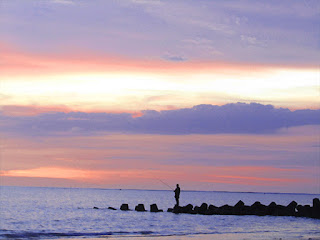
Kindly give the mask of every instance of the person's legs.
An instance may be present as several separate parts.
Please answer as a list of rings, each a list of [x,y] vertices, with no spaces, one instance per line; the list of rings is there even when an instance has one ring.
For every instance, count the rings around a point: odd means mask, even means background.
[[[179,198],[177,197],[175,197],[176,201],[176,205],[179,206]]]

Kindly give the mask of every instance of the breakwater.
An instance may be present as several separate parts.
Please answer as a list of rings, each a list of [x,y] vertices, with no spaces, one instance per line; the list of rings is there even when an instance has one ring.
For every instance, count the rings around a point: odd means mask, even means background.
[[[306,217],[320,219],[320,202],[318,198],[314,198],[312,206],[308,205],[299,205],[297,202],[293,201],[289,204],[287,206],[279,205],[272,201],[269,205],[264,205],[257,201],[253,204],[249,206],[245,205],[243,201],[240,200],[235,206],[225,205],[218,207],[211,204],[203,203],[199,206],[194,206],[191,204],[184,206],[175,206],[172,208],[168,208],[167,212],[178,214],[191,214],[214,215],[239,215],[276,216],[283,216]],[[163,212],[163,209],[158,209],[157,204],[151,204],[150,207],[150,212]],[[143,212],[147,211],[145,208],[144,204],[139,204],[133,209],[139,212]],[[128,204],[122,204],[119,210],[126,211],[134,210],[130,209]],[[113,210],[117,210],[116,208],[110,207],[107,209]],[[93,208],[98,209],[97,206]]]

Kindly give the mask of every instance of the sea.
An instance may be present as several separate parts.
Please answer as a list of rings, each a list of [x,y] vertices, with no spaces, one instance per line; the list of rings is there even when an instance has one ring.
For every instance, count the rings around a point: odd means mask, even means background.
[[[250,240],[256,239],[260,240],[267,239],[320,239],[320,219],[290,217],[286,216],[259,216],[203,215],[177,214],[167,212],[167,209],[174,206],[175,202],[173,191],[161,190],[90,189],[80,188],[19,187],[0,186],[0,239],[7,239],[132,239],[180,240],[189,239],[242,239]],[[241,199],[246,205],[250,205],[257,201],[267,205],[273,201],[278,204],[287,205],[293,200],[302,205],[312,205],[312,199],[320,196],[313,194],[259,193],[191,191],[181,191],[180,205],[186,205],[190,203],[199,207],[203,202],[217,206],[221,206],[226,204],[234,205]],[[146,210],[150,210],[150,205],[156,203],[159,209],[163,208],[164,212],[153,213],[149,212],[134,212],[134,207],[141,203],[145,205]],[[132,211],[123,211],[119,210],[122,203],[127,203]],[[111,210],[107,207],[117,208],[117,210]]]

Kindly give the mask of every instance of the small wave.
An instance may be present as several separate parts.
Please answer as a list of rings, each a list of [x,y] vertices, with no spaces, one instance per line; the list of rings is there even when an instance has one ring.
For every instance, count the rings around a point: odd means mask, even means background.
[[[120,235],[150,235],[155,233],[151,231],[146,231],[126,232],[122,231],[116,232],[105,232],[91,233],[85,232],[87,233],[81,232],[68,232],[64,233],[54,232],[25,232],[27,231],[21,232],[14,232],[8,233],[8,230],[3,231],[4,232],[0,234],[0,240],[1,238],[12,239],[22,239],[39,238],[43,238],[47,237],[51,238],[68,237],[97,237],[101,236]]]
[[[79,237],[83,238],[98,237],[109,236],[120,237],[124,236],[129,239],[139,236],[140,237],[161,237],[180,236],[197,235],[216,234],[220,234],[217,232],[201,232],[183,233],[179,233],[165,234],[157,232],[149,231],[136,231],[128,232],[124,231],[112,232],[97,232],[93,233],[83,232],[68,232],[64,233],[54,232],[26,232],[28,231],[14,232],[8,230],[0,229],[0,239],[31,239],[52,238],[52,239],[64,237],[65,238],[70,238]]]

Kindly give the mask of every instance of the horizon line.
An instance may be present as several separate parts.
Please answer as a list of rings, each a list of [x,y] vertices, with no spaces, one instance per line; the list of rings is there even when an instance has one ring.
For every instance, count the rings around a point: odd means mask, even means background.
[[[103,190],[116,190],[120,191],[124,190],[145,191],[164,191],[173,192],[173,190],[161,189],[148,189],[128,188],[111,188],[91,187],[65,187],[45,186],[29,186],[9,185],[1,185],[0,183],[0,188],[3,187],[13,187],[34,188],[48,188],[69,189],[82,189]],[[242,193],[263,194],[286,194],[295,195],[293,194],[302,195],[320,195],[320,193],[308,193],[296,192],[298,193],[290,192],[264,192],[246,191],[242,191],[212,190],[183,190],[182,188],[181,192],[211,192],[232,193]]]

